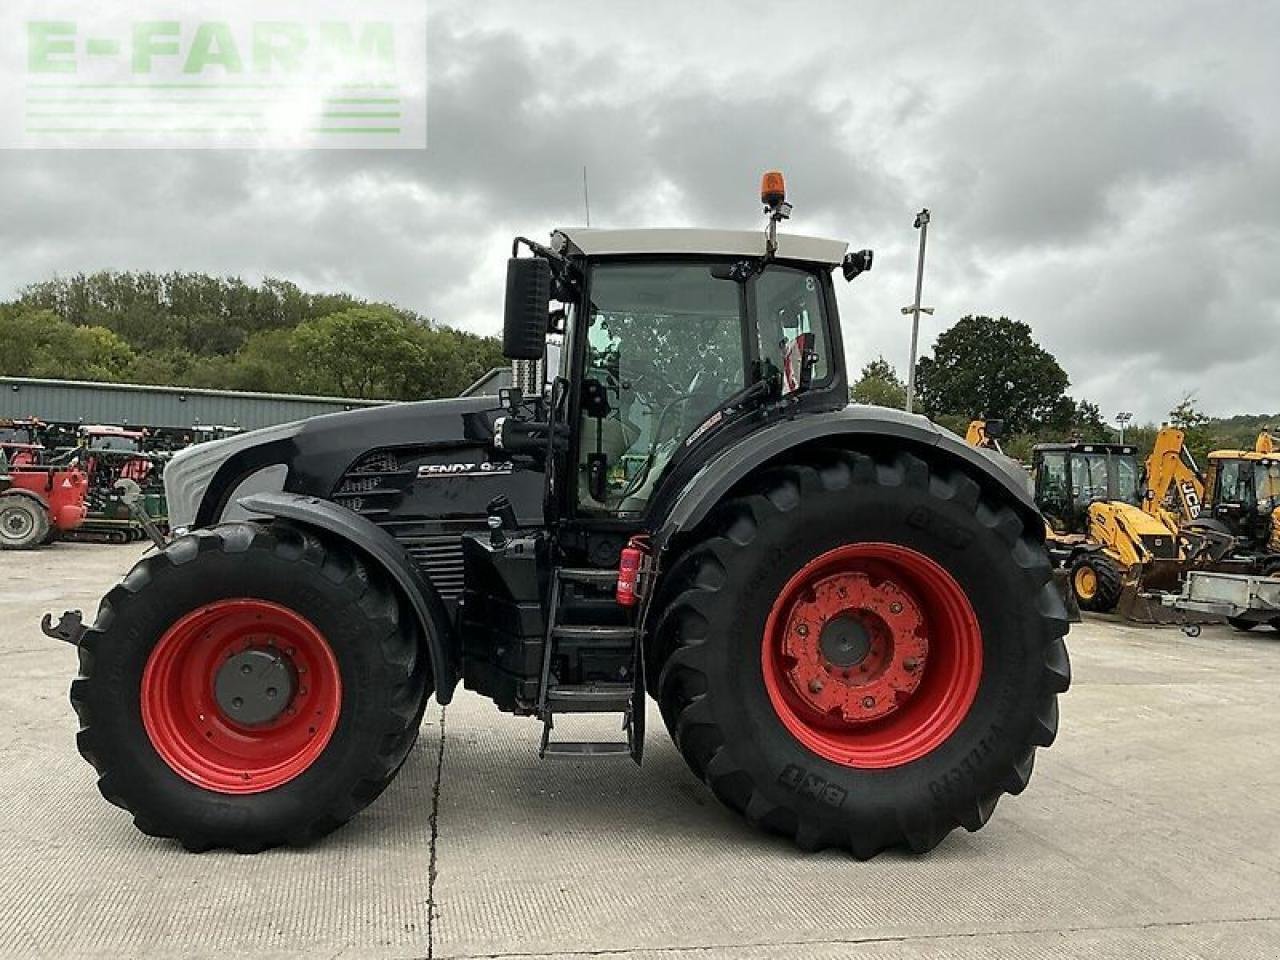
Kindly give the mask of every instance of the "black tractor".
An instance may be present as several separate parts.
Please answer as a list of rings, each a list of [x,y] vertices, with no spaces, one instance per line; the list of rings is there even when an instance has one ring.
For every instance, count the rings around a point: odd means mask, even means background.
[[[766,180],[766,231],[562,229],[545,245],[517,238],[508,268],[504,344],[517,384],[498,396],[403,404],[325,416],[197,446],[174,457],[164,475],[173,538],[108,592],[91,627],[77,629],[71,613],[54,632],[79,645],[81,669],[70,694],[81,723],[78,742],[107,800],[131,812],[138,829],[199,850],[222,845],[243,852],[315,840],[348,820],[386,788],[410,752],[430,697],[448,705],[460,683],[508,712],[541,720],[542,755],[642,757],[648,696],[690,767],[729,808],[810,851],[836,845],[864,858],[892,846],[928,851],[955,827],[982,828],[1002,795],[1026,787],[1037,748],[1052,743],[1069,674],[1065,610],[1052,582],[1042,520],[1018,473],[919,416],[850,404],[833,272],[851,279],[871,266],[871,252],[776,231],[790,211],[777,176]],[[624,732],[616,743],[564,741],[565,714],[616,714]]]

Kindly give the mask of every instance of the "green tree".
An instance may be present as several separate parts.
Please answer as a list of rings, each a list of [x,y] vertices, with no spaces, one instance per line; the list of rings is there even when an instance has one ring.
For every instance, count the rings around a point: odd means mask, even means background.
[[[1209,451],[1217,447],[1213,432],[1210,428],[1213,419],[1195,406],[1195,393],[1189,393],[1169,412],[1169,423],[1184,431],[1185,437],[1184,444],[1198,463],[1205,463]],[[1248,445],[1252,447],[1252,437]]]
[[[63,321],[53,311],[10,309],[0,312],[0,375],[91,380],[113,380],[121,378],[135,358],[127,343],[110,330],[100,327],[78,327]]]
[[[933,357],[922,358],[917,364],[917,384],[922,407],[932,415],[951,414],[969,417],[983,415],[1004,419],[1010,432],[1030,432],[1053,416],[1070,382],[1059,363],[1032,338],[1030,325],[1003,317],[965,316],[938,338]]]
[[[411,323],[393,309],[382,306],[360,306],[303,323],[292,333],[292,347],[300,364],[299,377],[303,388],[315,392],[362,398],[387,398],[404,381],[406,370],[419,359],[420,351]]]
[[[881,356],[864,365],[858,380],[850,388],[850,397],[854,402],[898,409],[904,409],[906,404],[906,388],[891,364]]]
[[[1046,441],[1058,441],[1077,440],[1103,442],[1112,439],[1112,432],[1103,420],[1098,406],[1088,401],[1077,401],[1068,396],[1063,396],[1053,406],[1049,414],[1041,425],[1039,432]]]

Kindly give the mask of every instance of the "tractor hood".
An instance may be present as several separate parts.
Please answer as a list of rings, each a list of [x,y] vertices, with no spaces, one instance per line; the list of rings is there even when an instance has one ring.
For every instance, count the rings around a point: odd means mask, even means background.
[[[439,449],[486,446],[492,442],[494,421],[504,413],[496,397],[468,397],[388,405],[320,416],[189,447],[175,455],[165,469],[165,485],[171,524],[175,530],[217,523],[230,502],[251,492],[286,491],[328,498],[347,469],[361,456],[373,450],[402,448]]]

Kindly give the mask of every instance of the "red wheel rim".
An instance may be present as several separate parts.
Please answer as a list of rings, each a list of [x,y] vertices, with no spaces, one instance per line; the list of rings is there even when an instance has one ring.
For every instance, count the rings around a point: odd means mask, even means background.
[[[910,763],[938,748],[955,732],[973,704],[982,673],[983,653],[981,632],[971,604],[955,579],[927,555],[887,542],[846,545],[818,556],[792,576],[775,600],[766,624],[763,646],[763,675],[770,701],[781,722],[798,741],[823,758],[852,768],[888,768]]]
[[[152,745],[172,770],[193,784],[218,793],[245,794],[262,792],[281,786],[307,770],[324,751],[336,727],[343,697],[337,660],[323,635],[304,617],[280,605],[256,599],[228,599],[204,606],[182,617],[165,632],[148,657],[141,683],[142,722]],[[271,662],[288,679],[281,689],[279,714],[261,722],[245,723],[234,718],[218,696],[217,685],[229,666],[247,656]]]

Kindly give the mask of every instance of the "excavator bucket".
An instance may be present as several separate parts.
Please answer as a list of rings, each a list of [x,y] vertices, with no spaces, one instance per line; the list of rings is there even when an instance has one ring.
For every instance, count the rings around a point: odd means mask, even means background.
[[[1124,586],[1115,612],[1127,620],[1144,624],[1184,624],[1187,620],[1187,615],[1161,603],[1161,594],[1178,593],[1181,589],[1180,576],[1183,566],[1182,561],[1171,559],[1149,561],[1146,565],[1136,565],[1125,578]]]

